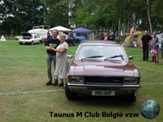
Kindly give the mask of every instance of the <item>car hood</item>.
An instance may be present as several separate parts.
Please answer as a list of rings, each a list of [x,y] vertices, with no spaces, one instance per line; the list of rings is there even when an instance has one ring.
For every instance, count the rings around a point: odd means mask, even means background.
[[[92,60],[87,60],[83,61],[79,60],[74,60],[72,63],[71,67],[70,68],[70,72],[68,72],[72,75],[77,75],[92,76],[96,75],[97,76],[135,76],[139,74],[135,66],[129,61],[110,61],[98,60],[94,60],[90,59]]]
[[[30,33],[24,32],[20,33],[23,35],[21,36],[32,36],[32,34]]]

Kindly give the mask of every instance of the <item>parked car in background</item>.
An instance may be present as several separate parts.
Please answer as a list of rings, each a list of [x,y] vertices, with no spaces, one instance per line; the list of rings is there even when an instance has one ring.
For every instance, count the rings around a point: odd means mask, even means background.
[[[83,41],[86,40],[86,37],[82,36],[76,36],[73,38],[80,40],[81,43]]]
[[[70,38],[66,39],[66,41],[68,44],[69,45],[75,46],[73,45],[78,44],[80,43],[80,40],[78,39],[73,38],[75,37],[68,37]]]
[[[25,32],[22,33],[22,38],[19,39],[19,43],[20,45],[25,44],[31,44],[32,45],[36,43],[41,43],[41,38],[39,34],[33,34]]]
[[[72,61],[68,75],[68,79],[65,90],[66,97],[70,100],[74,100],[75,99],[80,95],[101,96],[120,96],[122,95],[126,97],[131,102],[135,101],[136,99],[136,92],[140,87],[140,74],[137,68],[133,65],[129,59],[132,59],[132,57],[128,57],[124,49],[121,45],[111,41],[85,41],[78,46],[75,57],[71,59]]]
[[[42,42],[45,42],[47,39],[48,29],[45,29],[47,27],[44,25],[40,25],[38,26],[34,26],[33,29],[29,30],[28,33],[34,34],[38,34],[40,37]],[[47,25],[48,28],[51,27]]]

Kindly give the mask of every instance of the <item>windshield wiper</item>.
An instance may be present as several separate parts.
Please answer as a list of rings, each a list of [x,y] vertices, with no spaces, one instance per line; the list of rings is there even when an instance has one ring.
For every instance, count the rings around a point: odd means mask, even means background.
[[[118,58],[116,57],[121,57],[122,60],[124,60],[124,55],[119,54],[121,55],[116,55],[109,57],[105,58],[104,61],[109,59]]]
[[[82,60],[92,58],[100,58],[104,56],[98,55],[95,56],[85,57],[80,60]]]

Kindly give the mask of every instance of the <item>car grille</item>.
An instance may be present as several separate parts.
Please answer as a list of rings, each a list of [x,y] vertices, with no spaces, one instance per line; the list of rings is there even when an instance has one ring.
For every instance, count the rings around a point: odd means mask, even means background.
[[[84,77],[84,80],[86,84],[90,84],[94,83],[99,84],[112,84],[113,83],[114,84],[119,83],[123,83],[124,79],[123,77]]]

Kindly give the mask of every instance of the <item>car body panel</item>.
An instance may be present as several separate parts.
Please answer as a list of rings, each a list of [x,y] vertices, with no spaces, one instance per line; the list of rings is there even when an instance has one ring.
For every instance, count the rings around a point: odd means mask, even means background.
[[[81,41],[81,42],[87,39],[83,36],[75,36],[75,39],[77,39]]]
[[[119,75],[124,76],[138,76],[138,73],[134,73],[134,70],[137,70],[135,66],[130,62],[124,61],[109,61],[105,62],[107,61],[97,60],[85,60],[87,61],[74,60],[71,66],[71,68],[69,74],[70,75],[97,75],[104,76],[102,75],[109,76],[115,76]],[[103,72],[98,72],[101,71]]]

